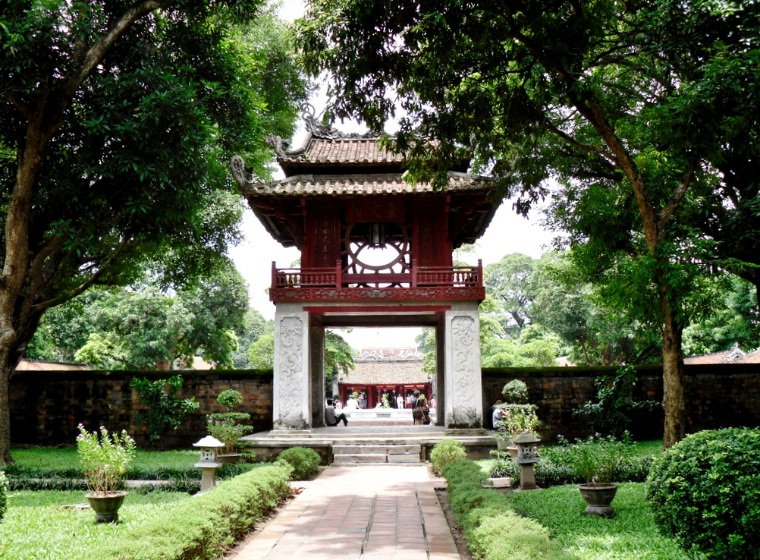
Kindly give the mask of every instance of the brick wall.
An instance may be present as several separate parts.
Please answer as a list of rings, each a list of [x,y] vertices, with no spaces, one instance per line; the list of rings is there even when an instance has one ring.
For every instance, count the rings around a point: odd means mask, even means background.
[[[141,406],[130,385],[133,376],[155,379],[168,376],[166,372],[29,372],[16,372],[11,382],[11,408],[12,440],[14,444],[56,445],[74,443],[78,423],[82,422],[91,430],[103,424],[110,429],[127,429],[142,446],[146,444],[139,418]],[[524,380],[529,388],[531,402],[537,404],[539,416],[547,427],[541,434],[548,439],[559,433],[571,438],[588,435],[590,429],[586,422],[573,414],[583,403],[595,399],[594,379],[598,376],[612,374],[615,368],[552,368],[483,370],[484,411],[501,397],[501,389],[507,381],[517,378]],[[688,432],[731,426],[760,426],[760,366],[749,364],[687,366],[685,376]],[[272,428],[272,374],[236,371],[230,372],[188,371],[179,372],[185,380],[181,397],[196,396],[201,408],[176,431],[161,440],[167,446],[188,447],[205,434],[205,415],[219,410],[215,397],[224,389],[236,389],[244,395],[244,404],[240,410],[251,414],[255,432]],[[639,380],[637,398],[662,401],[662,381],[660,367],[647,367],[638,369]],[[637,416],[632,432],[638,438],[661,438],[663,423],[662,410]]]
[[[586,402],[593,401],[595,396],[594,380],[597,376],[614,374],[615,368],[573,368],[523,369],[516,368],[500,370],[489,369],[483,371],[484,411],[501,397],[501,388],[512,379],[522,379],[529,388],[530,402],[538,405],[538,415],[547,428],[541,433],[546,439],[561,434],[571,438],[589,436],[590,428],[586,421],[572,414]],[[756,364],[686,365],[684,382],[687,412],[687,432],[692,433],[700,430],[734,426],[760,427],[760,367]],[[662,372],[659,366],[639,368],[636,398],[662,401]],[[637,413],[631,430],[636,438],[662,438],[664,420],[662,410],[658,409],[648,413]]]
[[[188,447],[206,433],[206,414],[223,411],[216,402],[217,394],[226,389],[235,389],[242,393],[245,402],[236,410],[251,414],[251,422],[256,432],[272,428],[272,375],[238,371],[230,372],[219,371],[131,372],[60,371],[48,372],[26,371],[14,373],[11,383],[11,437],[13,444],[31,444],[44,445],[73,444],[77,433],[77,425],[81,422],[91,431],[104,424],[109,430],[125,429],[136,438],[139,445],[148,445],[140,418],[142,406],[137,395],[131,388],[132,377],[144,377],[153,380],[180,373],[185,381],[179,398],[195,397],[200,405],[199,411],[186,420],[178,429],[162,437],[161,444],[170,447]]]

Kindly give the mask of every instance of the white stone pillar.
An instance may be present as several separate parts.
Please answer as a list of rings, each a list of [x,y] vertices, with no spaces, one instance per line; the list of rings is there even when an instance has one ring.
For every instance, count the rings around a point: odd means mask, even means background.
[[[273,427],[275,431],[311,430],[310,373],[309,361],[310,355],[310,340],[309,313],[303,311],[300,304],[281,304],[276,305],[275,322],[273,400]]]
[[[452,305],[452,310],[445,312],[444,322],[445,372],[445,427],[452,429],[483,429],[483,416],[478,303],[474,302],[463,302]]]

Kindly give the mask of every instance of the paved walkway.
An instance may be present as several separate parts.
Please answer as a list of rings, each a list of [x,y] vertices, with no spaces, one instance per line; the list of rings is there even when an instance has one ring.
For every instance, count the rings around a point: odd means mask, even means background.
[[[365,466],[329,466],[313,481],[297,484],[304,487],[303,491],[288,503],[228,559],[241,560],[289,560],[300,558],[312,560],[461,560],[435,492],[435,482],[429,478],[427,465],[409,466],[369,465]]]

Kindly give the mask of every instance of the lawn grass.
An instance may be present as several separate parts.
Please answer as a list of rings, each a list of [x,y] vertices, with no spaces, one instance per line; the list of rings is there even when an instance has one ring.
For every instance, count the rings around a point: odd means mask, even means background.
[[[144,495],[129,493],[120,511],[118,524],[95,524],[93,511],[89,509],[77,509],[71,506],[86,503],[83,491],[19,491],[8,493],[8,510],[0,525],[0,558],[19,560],[78,560],[90,557],[92,549],[96,549],[104,542],[122,532],[126,527],[154,516],[179,501],[193,499],[187,493],[155,492]]]
[[[37,469],[41,471],[59,471],[80,470],[80,464],[76,447],[36,447],[32,448],[12,448],[12,456],[17,464],[27,469]],[[199,452],[194,450],[181,450],[157,451],[138,449],[133,465],[145,471],[180,470],[191,468],[198,460]]]
[[[575,485],[556,486],[538,491],[506,493],[509,503],[519,514],[534,519],[550,530],[552,539],[560,543],[564,551],[581,560],[687,560],[691,558],[671,540],[661,536],[658,532],[650,509],[644,498],[644,485],[640,483],[625,483],[619,485],[613,505],[615,512],[614,518],[608,519],[584,514],[585,503]]]

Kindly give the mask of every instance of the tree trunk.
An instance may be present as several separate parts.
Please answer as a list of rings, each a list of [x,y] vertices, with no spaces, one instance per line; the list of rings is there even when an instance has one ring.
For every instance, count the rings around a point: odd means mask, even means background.
[[[669,448],[686,436],[686,411],[683,382],[684,374],[682,347],[682,325],[675,318],[666,287],[660,286],[660,295],[664,321],[663,326],[663,343],[662,352],[663,374],[663,387],[664,429],[663,448]]]
[[[1,364],[0,367],[0,466],[6,465],[13,462],[10,451],[11,442],[10,425],[10,381],[12,370],[7,359],[0,359]],[[0,352],[0,357],[6,357],[8,352]]]

